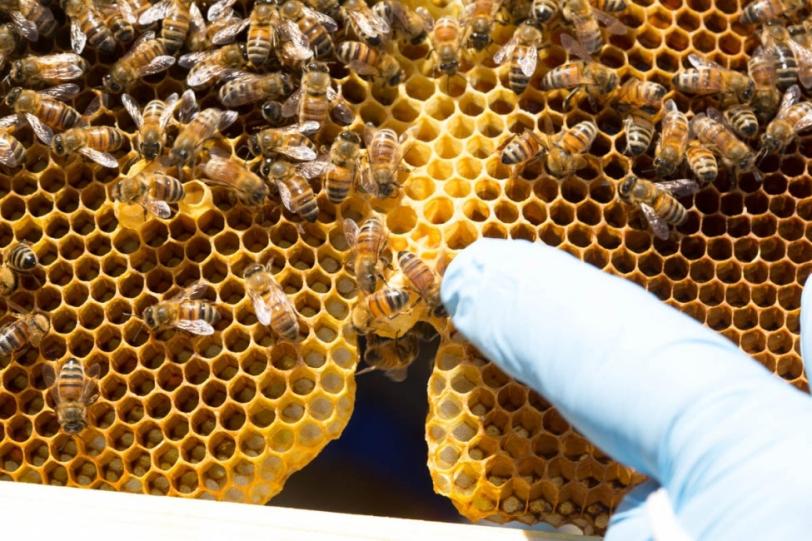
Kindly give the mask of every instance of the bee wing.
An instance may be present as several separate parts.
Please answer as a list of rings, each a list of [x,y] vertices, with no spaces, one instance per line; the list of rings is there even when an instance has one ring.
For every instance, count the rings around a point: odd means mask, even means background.
[[[348,11],[348,15],[357,26],[361,32],[370,35],[375,36],[381,33],[370,20],[368,14],[355,10]]]
[[[25,113],[25,117],[38,139],[47,145],[50,144],[51,140],[53,137],[53,132],[50,127],[42,123],[38,117],[30,113]]]
[[[289,20],[285,20],[279,31],[282,36],[286,41],[283,46],[288,54],[295,58],[304,60],[309,58],[314,54],[311,50],[309,41],[297,24]]]
[[[286,184],[282,181],[277,181],[276,186],[280,196],[280,199],[284,207],[290,212],[296,214],[292,206],[292,194],[290,190]]]
[[[574,54],[585,62],[592,62],[591,55],[584,45],[575,38],[566,33],[562,33],[560,37],[562,46],[570,53]]]
[[[179,105],[180,109],[180,120],[185,123],[189,121],[198,110],[198,106],[195,94],[192,89],[187,89],[181,96]]]
[[[664,106],[665,108],[666,114],[672,112],[679,112],[679,109],[677,105],[673,99],[670,99],[665,102]]]
[[[343,231],[344,235],[349,247],[354,247],[357,241],[358,234],[360,229],[356,222],[349,218],[345,218],[342,223]]]
[[[713,61],[703,58],[701,56],[692,53],[688,57],[689,63],[695,68],[705,68],[726,69],[717,63]]]
[[[300,133],[306,135],[311,135],[317,133],[320,127],[319,122],[313,121],[305,121],[305,122],[293,125],[285,128],[280,128],[286,132],[291,132]]]
[[[414,10],[417,15],[422,19],[423,23],[423,27],[427,32],[432,30],[434,26],[434,20],[432,16],[428,10],[424,6],[419,6]]]
[[[159,125],[161,129],[165,128],[174,113],[175,107],[178,101],[178,97],[177,93],[172,93],[165,101],[165,108],[159,119]]]
[[[681,179],[677,180],[665,181],[656,183],[656,187],[666,190],[677,197],[681,197],[694,194],[699,191],[699,186],[696,181],[689,179]]]
[[[248,290],[248,297],[252,302],[258,321],[263,325],[270,325],[272,318],[272,313],[269,307],[263,298],[253,290]]]
[[[145,210],[162,219],[167,219],[171,217],[171,210],[169,206],[165,201],[157,200],[148,196],[143,199],[142,204]]]
[[[667,240],[670,236],[670,230],[668,224],[661,219],[656,213],[652,207],[644,203],[640,203],[639,206],[645,217],[655,236],[663,240]]]
[[[230,126],[236,121],[238,117],[238,113],[236,111],[232,111],[221,111],[218,126],[218,130],[222,132]]]
[[[363,139],[366,146],[368,148],[371,146],[374,136],[378,129],[370,123],[364,125]]]
[[[152,5],[141,14],[138,20],[138,24],[142,26],[146,26],[164,18],[168,12],[172,4],[170,0],[164,0]]]
[[[205,291],[206,287],[206,283],[202,281],[198,281],[181,290],[167,300],[181,302],[187,300],[193,300],[199,298]]]
[[[188,53],[179,57],[178,61],[178,65],[182,67],[187,69],[192,68],[208,59],[215,51],[197,51],[195,52]]]
[[[203,320],[183,320],[183,319],[175,322],[174,326],[182,330],[198,335],[211,335],[214,333],[214,329],[211,324]]]
[[[18,11],[13,11],[7,14],[18,33],[23,37],[30,41],[34,42],[38,40],[38,30],[36,24],[32,21],[26,19],[24,15]]]
[[[187,83],[191,86],[201,86],[218,77],[228,69],[221,64],[209,62],[204,62],[193,66],[187,76]]]
[[[520,57],[518,60],[518,64],[525,76],[530,77],[534,74],[537,66],[538,56],[538,52],[536,48],[532,46],[523,49]]]
[[[313,161],[309,161],[298,166],[297,169],[301,175],[308,179],[313,179],[325,173],[331,164],[329,161],[323,160],[315,160]]]
[[[380,72],[376,67],[361,61],[357,59],[351,61],[348,65],[349,68],[354,71],[359,75],[370,75],[374,76]]]
[[[793,40],[789,39],[786,43],[794,54],[799,66],[798,75],[800,83],[804,88],[808,88],[812,87],[812,51]]]
[[[798,85],[793,85],[785,92],[778,112],[776,116],[777,119],[783,119],[791,106],[799,101],[801,97],[801,91]]]
[[[137,18],[135,13],[132,8],[128,2],[118,2],[109,6],[113,10],[118,8],[125,21],[131,24],[137,24]]]
[[[105,167],[112,168],[118,168],[118,163],[115,157],[108,153],[99,151],[88,147],[83,147],[78,150],[78,152],[95,162]]]
[[[37,92],[40,94],[64,101],[70,100],[80,93],[80,86],[73,83],[65,83]]]
[[[0,129],[2,129],[19,126],[20,122],[20,117],[16,114],[11,114],[0,118]]]
[[[309,147],[302,145],[298,145],[296,146],[283,146],[276,148],[277,152],[298,160],[315,160],[317,154]]]
[[[494,62],[498,65],[500,65],[510,58],[515,48],[518,43],[518,38],[514,36],[502,47],[496,52],[493,58]]]
[[[138,105],[131,96],[125,93],[121,98],[122,103],[125,109],[129,114],[138,128],[140,129],[143,124],[143,117],[141,113],[140,109]]]
[[[624,35],[631,29],[615,17],[597,8],[592,7],[592,10],[597,20],[604,24],[609,33],[617,35]]]
[[[796,133],[803,131],[812,126],[812,113],[808,113],[796,121],[794,128]]]
[[[206,27],[206,23],[204,18],[199,8],[195,2],[192,2],[189,9],[190,21],[190,32],[196,32],[201,30]]]
[[[143,76],[155,74],[166,70],[174,64],[175,60],[174,56],[166,55],[161,55],[156,57],[148,64],[140,70],[140,75]]]
[[[216,45],[222,45],[230,43],[250,24],[250,20],[235,18],[234,21],[217,31],[212,38],[212,43]]]
[[[224,17],[232,12],[231,8],[236,2],[236,0],[220,0],[210,6],[207,12],[207,18],[210,22]]]
[[[725,124],[724,117],[718,109],[709,106],[706,110],[707,117],[719,123]]]
[[[86,377],[83,383],[80,400],[86,407],[92,404],[98,399],[98,393],[93,394],[96,389],[96,378],[100,373],[99,365],[92,365],[86,372]]]
[[[12,143],[13,139],[9,139],[11,135],[6,135],[4,136],[0,136],[0,163],[8,167],[16,167],[18,163],[12,150]]]
[[[335,20],[327,15],[315,10],[305,6],[303,6],[304,12],[317,20],[329,33],[335,33],[338,29],[338,25]]]
[[[300,101],[302,94],[302,89],[300,86],[291,96],[287,98],[285,102],[282,105],[281,112],[283,117],[290,117],[295,116],[298,112],[299,101]]]
[[[72,20],[70,24],[70,33],[71,49],[78,54],[82,53],[86,45],[87,37],[83,30],[81,28],[77,21]]]

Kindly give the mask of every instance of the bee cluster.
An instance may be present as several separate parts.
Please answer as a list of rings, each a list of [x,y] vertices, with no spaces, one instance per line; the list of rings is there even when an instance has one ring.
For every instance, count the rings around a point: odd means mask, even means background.
[[[607,271],[623,274],[728,336],[792,383],[806,385],[796,350],[799,287],[812,253],[802,222],[812,215],[809,179],[788,184],[770,163],[799,161],[791,152],[812,114],[802,91],[812,85],[804,5],[758,0],[745,8],[703,5],[703,0],[633,0],[469,0],[440,7],[396,0],[219,1],[69,0],[48,7],[34,0],[0,1],[0,42],[6,115],[0,118],[1,247],[0,287],[15,320],[0,326],[0,478],[264,503],[342,431],[351,415],[356,374],[378,369],[397,382],[437,333],[442,339],[429,386],[428,463],[436,489],[473,520],[571,523],[588,532],[604,529],[610,513],[639,476],[612,461],[576,434],[550,405],[476,354],[448,324],[439,296],[440,276],[454,252],[481,236],[538,240],[557,246]],[[725,26],[720,55],[713,60],[705,31],[681,27],[701,18],[707,28]],[[366,367],[357,371],[357,337]]]

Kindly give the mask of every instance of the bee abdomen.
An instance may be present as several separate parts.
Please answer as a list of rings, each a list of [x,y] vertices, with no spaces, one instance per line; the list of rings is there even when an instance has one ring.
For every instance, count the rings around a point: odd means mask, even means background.
[[[341,166],[337,166],[327,175],[326,182],[326,187],[328,199],[331,203],[338,204],[342,202],[348,195],[353,183],[353,171],[346,167]]]
[[[180,201],[185,195],[183,184],[176,178],[165,175],[156,175],[156,178],[153,184],[153,190],[155,198],[170,203],[174,203]]]
[[[21,348],[25,342],[25,337],[16,322],[14,322],[0,329],[0,355],[6,356]]]
[[[626,136],[627,142],[627,153],[633,156],[638,156],[644,153],[649,147],[653,138],[654,126],[639,118],[635,118],[634,121],[630,122],[627,128]]]
[[[409,298],[407,292],[401,289],[384,288],[369,295],[367,299],[370,314],[376,318],[389,318],[395,315],[406,306]]]
[[[38,262],[37,256],[30,246],[24,243],[16,243],[10,251],[8,257],[8,265],[14,270],[20,272],[28,272],[32,270],[37,266]]]

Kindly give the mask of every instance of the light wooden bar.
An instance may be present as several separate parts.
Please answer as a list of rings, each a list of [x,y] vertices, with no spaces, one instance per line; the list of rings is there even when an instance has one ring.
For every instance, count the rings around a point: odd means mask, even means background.
[[[132,494],[7,482],[0,482],[0,508],[5,524],[3,538],[32,539],[90,539],[116,541],[133,538],[142,541],[198,539],[235,540],[310,541],[378,540],[399,541],[461,540],[468,541],[595,541],[600,538],[508,528],[334,513],[286,508]]]

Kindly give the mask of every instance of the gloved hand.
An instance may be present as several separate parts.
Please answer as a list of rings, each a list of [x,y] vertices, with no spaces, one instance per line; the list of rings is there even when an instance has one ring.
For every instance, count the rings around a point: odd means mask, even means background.
[[[727,339],[667,305],[632,282],[604,273],[560,250],[529,242],[481,239],[461,252],[448,267],[442,285],[442,298],[454,324],[481,352],[511,375],[535,389],[557,407],[570,423],[611,456],[652,478],[628,496],[612,518],[606,540],[651,540],[664,523],[642,504],[654,489],[663,488],[677,525],[692,539],[768,540],[812,538],[812,398],[780,380],[742,352]],[[802,305],[802,351],[812,352],[812,292],[805,290]]]

